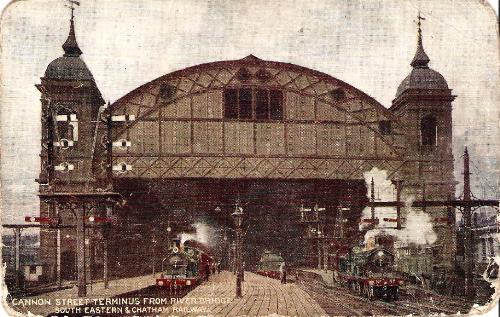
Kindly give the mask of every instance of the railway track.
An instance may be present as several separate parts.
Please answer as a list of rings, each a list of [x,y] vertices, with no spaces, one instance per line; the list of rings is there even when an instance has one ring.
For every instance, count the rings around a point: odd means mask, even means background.
[[[362,297],[350,294],[348,289],[339,287],[327,287],[321,284],[307,284],[300,282],[300,286],[312,296],[329,315],[358,316],[388,315],[399,316],[418,313],[416,309],[408,307],[402,307],[396,304],[379,301],[372,301]]]
[[[454,301],[449,301],[441,300],[437,301],[415,302],[411,302],[407,300],[394,302],[405,307],[417,309],[424,314],[439,313],[450,314],[456,314],[460,311],[460,314],[466,314],[472,309],[472,305],[462,303],[458,303]]]
[[[443,314],[456,314],[460,311],[461,315],[469,312],[473,303],[465,302],[459,302],[454,299],[445,298],[438,294],[434,299],[416,303],[407,299],[391,302],[387,302],[379,300],[372,300],[350,293],[349,289],[337,286],[326,286],[323,284],[307,284],[300,281],[300,286],[308,292],[320,305],[328,314],[337,315],[350,315],[361,316],[384,315],[402,316],[411,314],[416,315]]]

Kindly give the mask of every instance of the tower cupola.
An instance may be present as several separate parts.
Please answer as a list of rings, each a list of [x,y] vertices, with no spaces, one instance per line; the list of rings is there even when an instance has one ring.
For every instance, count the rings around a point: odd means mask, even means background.
[[[430,59],[424,49],[422,35],[421,22],[422,18],[419,13],[418,20],[418,29],[417,48],[413,59],[410,64],[413,68],[409,75],[402,81],[397,90],[396,99],[402,95],[406,90],[448,90],[448,84],[444,77],[438,72],[432,69],[428,66]]]
[[[95,81],[92,74],[80,56],[82,52],[77,43],[74,24],[74,16],[72,11],[70,22],[70,28],[68,36],[62,47],[64,51],[64,55],[52,61],[48,66],[45,72],[45,78],[49,79],[64,80],[88,80]]]

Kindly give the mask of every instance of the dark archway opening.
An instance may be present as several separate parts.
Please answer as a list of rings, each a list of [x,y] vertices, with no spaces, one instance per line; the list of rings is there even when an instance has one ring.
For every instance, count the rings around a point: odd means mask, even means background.
[[[359,219],[366,200],[366,186],[363,180],[334,180],[300,179],[285,180],[273,179],[164,179],[158,180],[128,179],[116,181],[115,188],[127,199],[127,204],[117,211],[119,221],[113,229],[113,241],[111,265],[118,276],[127,276],[130,271],[139,274],[147,274],[159,268],[167,250],[167,242],[179,234],[191,235],[202,226],[206,231],[207,241],[222,262],[228,257],[230,242],[234,239],[233,222],[230,215],[234,210],[234,205],[238,198],[245,212],[244,231],[246,269],[251,270],[255,268],[263,252],[268,250],[281,255],[292,266],[317,267],[317,240],[307,238],[305,225],[300,222],[300,206],[312,207],[316,204],[325,209],[325,222],[324,233],[334,236],[339,206],[353,205],[351,211],[343,214],[344,238],[346,245],[363,238],[358,229]],[[171,227],[171,231],[167,232],[167,227]],[[140,257],[145,261],[137,261]]]
[[[76,253],[73,251],[66,251],[61,253],[61,278],[64,280],[76,280]]]

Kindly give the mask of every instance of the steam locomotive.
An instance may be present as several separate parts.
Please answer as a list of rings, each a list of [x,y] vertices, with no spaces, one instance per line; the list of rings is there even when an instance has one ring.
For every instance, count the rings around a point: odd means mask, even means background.
[[[280,279],[281,275],[281,268],[284,264],[284,260],[281,256],[266,250],[263,253],[258,264],[256,273],[260,275],[276,279]]]
[[[166,289],[170,292],[177,292],[193,288],[207,278],[214,265],[214,260],[208,248],[204,245],[193,240],[188,240],[182,245],[179,243],[170,248],[168,255],[162,261],[161,275],[156,280],[156,285]]]
[[[394,270],[394,255],[388,250],[382,247],[377,247],[368,251],[364,251],[358,247],[353,247],[346,253],[338,257],[338,269],[336,273],[336,277],[339,282],[345,286],[349,287],[355,293],[366,297],[370,299],[380,298],[389,301],[398,299],[400,288],[404,283],[404,279]]]

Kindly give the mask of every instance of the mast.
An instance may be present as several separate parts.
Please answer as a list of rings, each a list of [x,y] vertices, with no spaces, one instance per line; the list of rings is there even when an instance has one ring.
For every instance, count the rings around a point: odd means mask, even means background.
[[[469,156],[467,146],[464,151],[464,187],[463,200],[465,204],[463,208],[464,228],[464,260],[465,282],[465,295],[471,298],[475,297],[474,278],[474,261],[473,236],[471,218],[471,205],[467,203],[471,201],[470,177]]]

